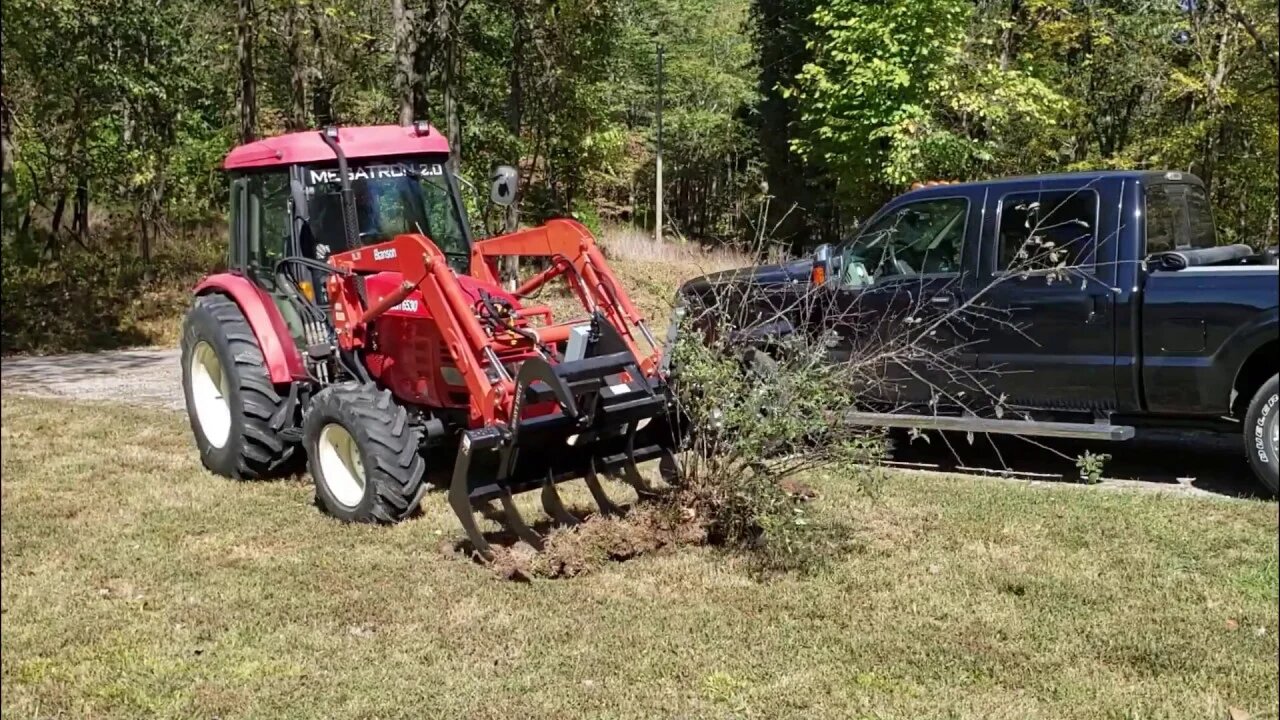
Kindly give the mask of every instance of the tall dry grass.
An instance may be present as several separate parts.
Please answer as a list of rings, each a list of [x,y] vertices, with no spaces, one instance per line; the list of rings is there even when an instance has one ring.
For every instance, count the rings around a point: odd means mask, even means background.
[[[754,263],[756,254],[732,246],[705,247],[695,242],[681,241],[656,242],[648,231],[628,225],[606,225],[601,231],[597,239],[608,258],[634,262],[665,263],[675,266],[701,269],[706,272],[740,268]]]

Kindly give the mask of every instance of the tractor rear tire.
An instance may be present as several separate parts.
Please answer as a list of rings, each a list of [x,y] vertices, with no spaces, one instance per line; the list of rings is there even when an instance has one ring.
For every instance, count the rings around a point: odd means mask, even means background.
[[[296,468],[297,444],[282,437],[282,431],[291,420],[289,403],[269,378],[264,358],[255,336],[243,313],[234,301],[220,293],[198,296],[185,319],[181,343],[184,394],[187,412],[202,462],[206,468],[219,475],[242,480],[265,479],[285,475]]]
[[[312,400],[303,424],[303,436],[316,493],[316,503],[328,514],[345,522],[393,524],[403,521],[415,510],[424,490],[425,461],[421,453],[422,429],[411,422],[407,412],[389,392],[367,384],[346,383],[326,388]]]

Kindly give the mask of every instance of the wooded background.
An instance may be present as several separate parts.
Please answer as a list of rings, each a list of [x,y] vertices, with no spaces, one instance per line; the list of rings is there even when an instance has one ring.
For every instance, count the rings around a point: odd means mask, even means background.
[[[132,250],[148,261],[154,245],[225,213],[227,190],[217,166],[229,148],[248,139],[331,123],[366,124],[428,119],[450,137],[460,173],[481,183],[495,162],[519,163],[522,222],[570,213],[591,224],[606,220],[652,227],[657,46],[666,51],[664,142],[667,233],[709,244],[765,237],[799,247],[837,238],[911,181],[1108,167],[1174,168],[1195,172],[1211,187],[1223,241],[1270,245],[1277,242],[1277,6],[1273,0],[187,0],[4,0],[3,9],[3,189],[6,254],[34,247],[46,257],[86,243],[99,230],[128,236]]]

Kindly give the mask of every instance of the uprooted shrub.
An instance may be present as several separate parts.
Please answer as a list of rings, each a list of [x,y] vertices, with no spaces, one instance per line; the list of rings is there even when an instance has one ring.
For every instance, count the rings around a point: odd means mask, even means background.
[[[575,527],[553,530],[540,554],[519,546],[499,549],[493,566],[503,578],[573,577],[608,563],[675,546],[711,545],[745,557],[751,570],[759,574],[815,569],[828,554],[837,529],[825,527],[811,509],[816,494],[802,482],[806,474],[834,464],[850,469],[850,480],[869,490],[883,446],[882,435],[849,428],[843,420],[855,401],[857,387],[848,364],[832,363],[820,340],[800,335],[765,342],[747,341],[771,318],[765,313],[743,313],[711,307],[687,308],[671,353],[671,387],[685,430],[675,462],[662,472],[668,487],[654,500],[638,504],[623,518],[594,517]]]
[[[830,533],[809,510],[815,493],[801,482],[804,475],[829,466],[851,468],[850,481],[869,491],[884,445],[882,434],[848,427],[844,416],[854,407],[860,385],[848,364],[832,362],[821,338],[802,334],[775,336],[759,332],[786,311],[774,304],[766,312],[750,298],[736,297],[731,310],[700,305],[687,308],[672,356],[672,384],[680,411],[687,422],[684,450],[679,455],[677,488],[671,497],[685,514],[698,518],[709,542],[736,551],[747,552],[755,568],[765,571],[803,569],[822,557]]]

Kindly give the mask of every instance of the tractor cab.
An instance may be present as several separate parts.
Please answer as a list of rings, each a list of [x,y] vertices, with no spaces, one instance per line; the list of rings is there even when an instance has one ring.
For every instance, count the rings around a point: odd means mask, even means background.
[[[449,153],[445,138],[424,122],[410,127],[386,126],[329,129],[288,134],[251,143],[232,150],[223,165],[230,178],[230,267],[256,284],[273,302],[299,351],[328,340],[320,315],[328,315],[330,300],[325,283],[332,272],[328,258],[362,247],[381,244],[408,233],[425,236],[442,252],[450,269],[461,277],[470,274],[473,239],[456,178],[447,169]],[[491,195],[498,203],[514,195],[514,173],[499,172],[495,177],[502,188]],[[368,278],[371,288],[396,287],[404,279],[390,270]]]
[[[439,133],[423,123],[410,127],[387,126],[294,133],[239,146],[227,156],[224,167],[230,177],[231,217],[231,267],[271,284],[281,262],[295,257],[324,263],[329,255],[392,239],[398,234],[417,233],[430,237],[460,275],[468,272],[472,237],[455,178],[447,172],[448,146]],[[345,169],[351,195],[354,229],[350,239],[345,228],[342,173]],[[304,263],[290,263],[289,272],[301,281],[312,280],[300,271]],[[331,144],[340,148],[345,162],[340,162]]]

